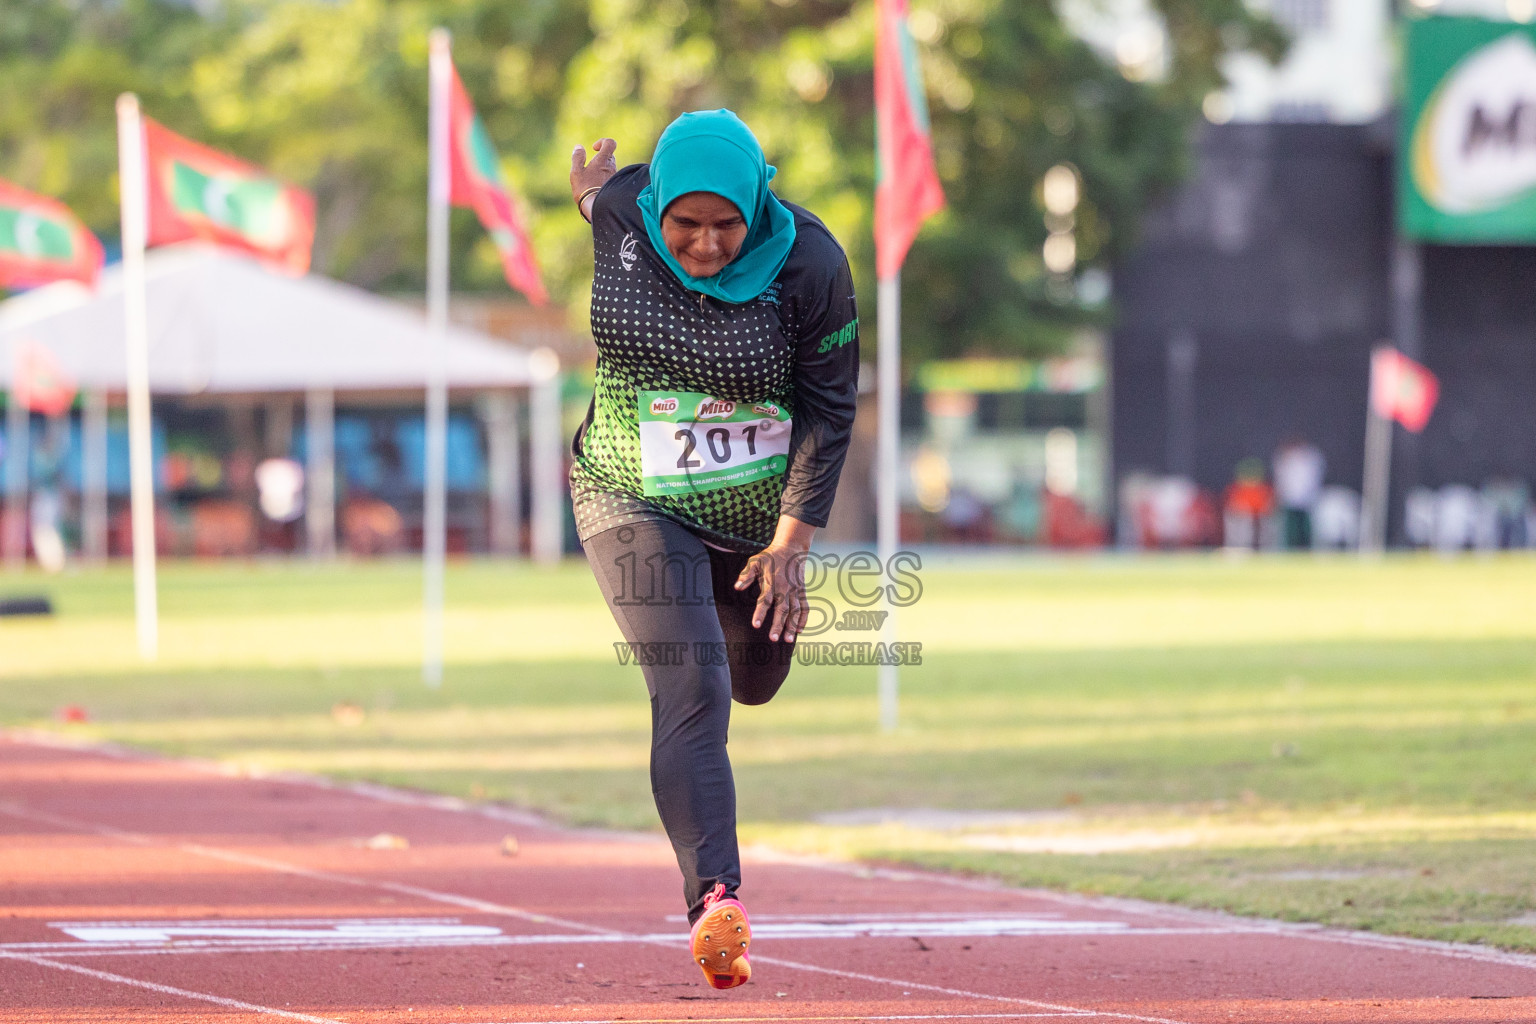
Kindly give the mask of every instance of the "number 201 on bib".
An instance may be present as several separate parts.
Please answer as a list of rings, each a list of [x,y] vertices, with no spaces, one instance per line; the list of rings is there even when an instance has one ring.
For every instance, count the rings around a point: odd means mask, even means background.
[[[718,399],[699,393],[642,391],[638,392],[643,494],[660,495],[707,491],[742,485],[782,474],[786,469],[792,420],[786,410],[774,403],[742,403]]]

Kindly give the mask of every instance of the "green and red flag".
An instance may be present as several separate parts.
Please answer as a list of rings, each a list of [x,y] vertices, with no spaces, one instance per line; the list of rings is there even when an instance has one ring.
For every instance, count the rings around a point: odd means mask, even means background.
[[[945,199],[934,165],[926,101],[916,49],[907,25],[908,0],[876,0],[875,79],[877,166],[874,226],[878,279],[895,277],[923,221],[943,207]]]
[[[1381,346],[1372,351],[1370,390],[1371,410],[1384,419],[1395,420],[1411,432],[1421,433],[1428,422],[1439,397],[1440,385],[1437,376],[1426,367],[1389,346]]]
[[[103,264],[103,250],[98,240],[65,206],[53,199],[27,191],[0,179],[0,289],[13,290],[32,287],[58,280],[75,280],[92,287]]]
[[[482,119],[478,115],[454,67],[450,62],[449,133],[450,202],[454,205],[473,209],[498,250],[507,281],[536,305],[546,304],[547,296],[528,235],[509,187],[501,171],[499,159]]]
[[[76,383],[50,351],[36,342],[24,340],[13,349],[13,395],[23,408],[51,417],[62,415],[70,409],[76,394]]]
[[[276,179],[258,167],[175,134],[149,118],[144,118],[148,217],[147,243],[152,246],[191,240],[203,240],[257,255],[285,272],[300,276],[309,269],[315,224],[314,199],[308,192]]]

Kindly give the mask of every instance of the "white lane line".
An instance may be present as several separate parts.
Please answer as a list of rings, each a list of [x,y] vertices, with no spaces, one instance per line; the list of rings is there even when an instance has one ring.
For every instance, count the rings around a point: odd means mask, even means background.
[[[850,979],[896,986],[908,990],[921,990],[970,999],[1019,1004],[1042,1010],[1055,1011],[1063,1015],[1093,1015],[1120,1020],[1129,1020],[1154,1024],[1190,1024],[1183,1021],[1119,1012],[1088,1010],[1082,1007],[977,992],[918,982],[913,982],[774,958],[754,956],[753,961]]]
[[[745,849],[768,862],[814,869],[860,878],[939,885],[982,893],[1022,895],[1054,902],[1079,911],[1089,909],[1158,918],[1172,917],[1247,934],[1266,932],[1279,936],[1430,955],[1536,970],[1536,956],[1495,950],[1469,944],[1345,931],[1315,924],[1244,918],[1233,915],[1119,897],[1090,895],[1021,888],[986,879],[967,878],[910,868],[883,868],[828,860],[756,844]],[[546,830],[625,842],[646,842],[650,837],[617,830],[567,828],[531,812],[466,801],[438,794],[424,794],[370,782],[344,782],[298,772],[231,772],[229,764],[205,759],[169,757],[111,743],[81,740],[41,730],[0,728],[0,742],[41,747],[119,760],[177,766],[191,773],[227,779],[253,779],[347,794],[378,802],[473,816]],[[102,825],[84,828],[139,844],[162,844],[155,840]],[[565,927],[586,928],[573,922],[560,922]]]
[[[465,925],[456,921],[451,923],[340,923],[323,926],[304,926],[260,925],[228,920],[212,920],[191,924],[167,924],[151,922],[124,925],[72,924],[53,926],[81,942],[95,944],[110,944],[131,948],[137,945],[195,941],[226,944],[239,943],[259,945],[272,942],[308,942],[323,940],[383,945],[404,941],[489,939],[503,935],[500,928],[487,925]]]
[[[832,912],[811,916],[802,913],[794,914],[752,913],[752,921],[791,921],[798,922],[812,920],[825,922],[882,921],[963,921],[983,919],[999,916],[997,911],[952,911],[948,912],[905,912],[847,913]],[[1005,915],[1014,920],[1031,919],[1045,921],[1057,921],[1065,919],[1062,913],[1009,912]],[[687,922],[686,914],[666,915],[665,920],[676,923]]]
[[[620,943],[637,943],[675,947],[685,944],[685,937],[672,933],[621,933],[586,935],[556,934],[500,934],[482,937],[401,938],[397,939],[327,936],[311,938],[276,938],[260,940],[177,938],[172,940],[53,942],[28,942],[0,943],[0,950],[71,958],[104,956],[179,955],[233,953],[354,951]],[[1206,929],[1146,929],[1106,933],[1114,938],[1244,934]],[[929,933],[908,933],[893,938],[932,937]],[[1083,934],[1079,932],[1043,933],[1059,937]],[[754,941],[763,939],[754,926]],[[870,937],[847,935],[834,938]],[[807,936],[816,940],[827,936]]]
[[[500,822],[556,832],[568,830],[533,812],[491,804],[475,803],[452,796],[411,791],[366,781],[345,781],[307,773],[287,771],[270,771],[208,759],[168,756],[99,740],[88,740],[37,729],[0,727],[0,742],[89,755],[142,764],[172,765],[193,773],[227,780],[274,782],[358,796],[378,802],[457,813],[466,813]],[[584,834],[630,840],[637,839],[636,833],[593,828],[582,830]],[[648,841],[649,837],[639,836],[639,841]]]
[[[75,928],[110,928],[114,927],[135,928],[232,926],[237,927],[306,927],[329,928],[349,926],[404,926],[457,925],[461,923],[459,918],[445,917],[412,916],[408,917],[357,917],[236,919],[220,917],[170,920],[158,919],[138,919],[98,921],[64,920],[47,922],[48,927],[64,930]]]
[[[137,946],[57,943],[32,945],[18,944],[0,947],[0,951],[45,955],[52,958],[127,957],[181,955],[275,953],[356,952],[547,945],[623,943],[647,941],[647,937],[622,935],[578,937],[563,935],[526,936],[512,935],[496,939],[430,940],[381,943],[331,941],[298,941],[263,943],[200,943],[195,941],[179,942],[162,946]]]
[[[141,846],[159,846],[199,856],[319,881],[383,890],[490,914],[514,917],[522,920],[587,932],[604,933],[612,931],[514,907],[384,880],[368,879],[308,868],[282,861],[195,844],[176,844],[144,834],[37,810],[12,801],[0,801],[0,813],[76,831],[97,834]]]
[[[957,877],[912,869],[878,868],[788,853],[761,846],[747,848],[778,864],[815,869],[849,877],[943,886],[984,893],[1022,895],[1057,903],[1078,911],[1086,910],[1185,921],[1195,926],[1229,929],[1231,934],[1264,935],[1349,945],[1382,950],[1442,956],[1454,959],[1536,970],[1536,955],[1509,952],[1461,943],[1350,931],[1313,923],[1276,921],[1110,896],[1099,896],[1020,888],[988,880]]]
[[[528,1022],[491,1022],[491,1024],[754,1024],[773,1021],[786,1022],[881,1021],[974,1020],[1081,1017],[1099,1015],[1093,1011],[1045,1012],[986,1014],[832,1015],[824,1016],[786,1016],[777,1014],[770,1016],[722,1018],[625,1018]]]
[[[161,994],[181,997],[233,1009],[317,1024],[346,1024],[335,1019],[304,1014],[138,979],[68,963],[57,962],[43,957],[0,951],[0,958],[24,962],[39,966],[77,974],[108,982],[129,986]]]
[[[397,883],[317,871],[275,860],[234,853],[196,844],[182,844],[173,848],[194,854],[294,875],[366,888],[376,888],[481,911],[488,914],[507,914],[523,920],[537,920],[589,933],[616,936],[615,941],[643,942],[674,949],[687,947],[687,939],[650,940],[612,929],[569,921],[467,897]],[[757,957],[756,962],[912,990],[917,989],[967,998],[1008,1003],[1043,1010],[1080,1015],[1092,1012],[1102,1017],[1158,1024],[1189,1024],[1184,1022],[1120,1012],[1089,1011],[1084,1008],[1013,997],[986,994],[805,964],[773,957]],[[104,835],[135,836],[137,842],[158,845],[151,837],[115,829],[107,831],[88,822],[47,815],[53,824]],[[25,819],[35,814],[30,809],[11,802],[0,803],[0,811]]]
[[[143,834],[126,831],[105,825],[66,818],[25,806],[12,801],[0,801],[0,811],[21,818],[72,830],[90,832],[140,846],[164,846],[165,842]]]
[[[593,934],[618,934],[614,930],[530,911],[522,908],[386,880],[364,878],[308,868],[282,861],[195,844],[180,844],[174,848],[191,854],[310,879],[366,888],[373,888],[488,914],[513,917],[525,921],[556,926]],[[84,827],[89,828],[88,823],[81,823]]]

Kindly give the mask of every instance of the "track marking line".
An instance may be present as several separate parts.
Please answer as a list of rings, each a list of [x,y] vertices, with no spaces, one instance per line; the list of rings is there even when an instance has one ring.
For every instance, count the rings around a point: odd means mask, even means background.
[[[1041,1010],[1056,1011],[1059,1015],[1070,1016],[1094,1015],[1121,1020],[1129,1020],[1151,1024],[1190,1024],[1187,1022],[1116,1011],[1090,1010],[1082,1007],[983,993],[920,982],[914,982],[768,957],[754,957],[754,964],[759,962],[817,973],[880,984],[891,985],[909,990],[917,989],[964,998],[1017,1004]]]
[[[364,878],[308,868],[282,861],[196,844],[178,844],[176,848],[188,853],[228,862],[316,880],[367,888],[374,888],[488,914],[507,916],[533,923],[547,924],[593,934],[615,933],[610,929],[534,912],[522,908],[386,880]]]
[[[194,844],[173,845],[150,836],[40,812],[9,801],[0,803],[0,812],[115,838],[125,838],[139,845],[160,845],[190,853],[282,873],[365,888],[375,888],[481,911],[488,914],[505,914],[520,919],[554,924],[595,935],[613,936],[612,941],[642,942],[674,949],[687,947],[687,939],[645,939],[622,931],[570,921],[468,897],[397,883],[318,871],[280,861]],[[1007,1003],[1071,1015],[1090,1015],[1155,1024],[1189,1024],[1185,1022],[1120,1012],[1093,1011],[1080,1007],[969,991],[806,964],[774,957],[756,957],[754,962],[901,988],[907,990],[922,990],[966,998]]]
[[[502,929],[487,925],[466,925],[456,921],[449,923],[345,922],[299,925],[252,923],[226,919],[212,919],[203,922],[170,924],[156,923],[101,925],[86,922],[51,926],[82,942],[127,947],[148,944],[164,944],[186,940],[220,944],[240,943],[259,945],[268,942],[288,941],[309,942],[322,940],[380,945],[400,941],[425,941],[447,939],[486,939],[503,936]]]
[[[1150,917],[1174,916],[1249,934],[1269,933],[1281,936],[1430,955],[1536,970],[1536,956],[1498,951],[1462,943],[1352,932],[1316,924],[1274,921],[1117,897],[1061,893],[1043,889],[1021,888],[997,882],[911,869],[877,868],[794,853],[755,843],[745,849],[773,863],[811,868],[860,878],[935,884],[985,893],[1008,893],[1048,900],[1079,910],[1089,908]],[[335,781],[321,776],[295,772],[231,771],[228,764],[205,759],[168,757],[112,743],[80,740],[41,730],[0,728],[0,741],[135,762],[176,766],[195,774],[283,783],[356,796],[374,801],[473,816],[548,830],[627,842],[648,842],[649,837],[616,830],[567,828],[529,811],[475,803],[439,794],[424,794],[376,783]],[[142,845],[159,841],[103,826],[86,828]],[[564,927],[586,928],[574,922],[560,922]]]
[[[1051,901],[1078,910],[1089,909],[1141,916],[1183,919],[1194,925],[1230,929],[1232,934],[1294,938],[1400,952],[1411,952],[1490,964],[1536,970],[1536,956],[1452,942],[1344,930],[1314,923],[1277,921],[1263,918],[1247,918],[1215,911],[1152,903],[1120,897],[1061,893],[1048,890],[1019,888],[995,882],[906,869],[876,868],[791,854],[759,846],[751,848],[782,864],[815,869],[858,878],[943,885],[977,892],[1018,894]]]
[[[110,921],[84,921],[68,920],[47,922],[49,927],[65,930],[73,928],[148,927],[199,927],[222,923],[243,927],[263,926],[286,927],[327,927],[357,925],[375,926],[392,925],[456,925],[461,923],[457,917],[417,917],[284,918],[249,919],[211,918],[176,920],[137,919]]]
[[[398,937],[313,933],[313,937],[274,936],[269,938],[217,938],[179,937],[128,939],[97,938],[88,933],[76,942],[22,942],[0,943],[0,950],[60,957],[127,956],[278,952],[313,952],[496,947],[531,945],[569,945],[629,942],[672,947],[686,943],[686,936],[670,933],[556,934],[502,934],[499,929],[487,929],[494,934],[476,936]],[[1148,929],[1087,934],[1117,938],[1244,934],[1208,929]],[[861,934],[788,936],[801,939],[904,938],[933,938],[932,932],[906,932],[884,936]],[[980,937],[1070,937],[1084,932],[1031,932],[1028,936],[1008,935]],[[769,942],[786,936],[769,935]],[[195,934],[209,934],[209,930],[197,929]]]
[[[788,1021],[820,1022],[827,1021],[914,1021],[937,1020],[974,1020],[1077,1017],[1082,1016],[1099,1016],[1094,1010],[1068,1013],[1048,1012],[989,1014],[835,1015],[825,1016],[786,1016],[778,1014],[771,1016],[714,1018],[624,1018],[530,1022],[491,1022],[491,1024],[755,1024],[759,1022]]]
[[[68,963],[57,962],[44,957],[8,952],[0,952],[0,958],[8,959],[77,974],[113,983],[204,1002],[228,1008],[316,1024],[346,1024],[335,1019],[300,1013],[143,980]]]
[[[930,921],[962,921],[982,919],[998,916],[996,911],[932,911],[928,912],[912,912],[830,913],[813,915],[801,914],[752,914],[753,920],[802,922],[807,921],[833,922]],[[1064,919],[1064,915],[1056,912],[1010,912],[1006,915],[1011,919],[1031,919],[1045,921],[1059,921]],[[687,922],[687,915],[673,914],[666,916],[665,920],[675,923]]]

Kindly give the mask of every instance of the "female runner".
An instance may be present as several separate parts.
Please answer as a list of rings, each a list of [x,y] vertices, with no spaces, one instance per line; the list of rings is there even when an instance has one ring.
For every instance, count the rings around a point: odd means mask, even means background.
[[[656,805],[683,874],[694,959],[713,988],[734,988],[750,979],[750,926],[736,892],[740,882],[734,785],[726,749],[731,699],[754,705],[769,701],[785,680],[808,610],[801,567],[816,527],[825,526],[853,424],[859,359],[854,289],[845,253],[823,224],[807,210],[780,200],[768,189],[775,172],[749,128],[729,110],[684,113],[663,132],[650,162],[617,169],[614,139],[600,139],[589,164],[582,146],[572,152],[572,196],[593,229],[595,266],[591,322],[598,353],[593,401],[572,442],[571,491],[579,538],[616,622],[642,665],[652,707],[651,782]]]

